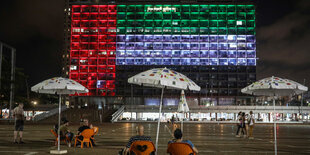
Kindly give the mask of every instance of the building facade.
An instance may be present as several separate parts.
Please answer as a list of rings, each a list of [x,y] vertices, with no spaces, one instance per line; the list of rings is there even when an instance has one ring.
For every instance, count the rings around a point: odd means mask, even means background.
[[[66,2],[65,13],[65,25],[64,74],[70,78],[77,81],[88,88],[90,92],[86,94],[81,94],[79,98],[85,100],[108,103],[132,103],[140,105],[159,105],[160,89],[128,85],[127,79],[140,72],[153,68],[167,67],[188,76],[202,88],[200,92],[186,92],[187,100],[190,106],[239,105],[251,102],[251,97],[241,94],[240,90],[256,80],[256,59],[255,5],[242,1],[192,1],[188,2],[174,1],[160,1],[156,2],[136,1],[112,1],[71,0]],[[177,105],[181,91],[176,90],[168,90],[164,95],[164,105]]]

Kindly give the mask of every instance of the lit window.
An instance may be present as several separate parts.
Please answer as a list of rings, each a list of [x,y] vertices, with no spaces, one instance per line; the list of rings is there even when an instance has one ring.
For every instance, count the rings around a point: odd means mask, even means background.
[[[236,36],[234,35],[228,35],[228,40],[236,40]]]
[[[71,65],[70,68],[70,70],[77,70],[77,66],[73,65]]]
[[[237,21],[237,25],[242,25],[242,21]]]

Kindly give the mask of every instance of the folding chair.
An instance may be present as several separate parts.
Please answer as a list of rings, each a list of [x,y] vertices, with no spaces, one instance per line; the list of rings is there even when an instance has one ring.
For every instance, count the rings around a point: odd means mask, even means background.
[[[52,134],[56,137],[55,144],[56,145],[58,145],[58,134],[52,129],[50,130]],[[67,143],[67,142],[65,138],[63,140],[60,136],[61,139],[60,140],[64,142],[65,142],[66,145]]]
[[[170,153],[170,155],[196,155],[196,154],[193,149],[189,144],[185,143],[174,142],[176,143],[172,143],[168,144],[167,154],[168,153]]]
[[[93,148],[92,144],[90,140],[91,136],[95,135],[94,134],[94,130],[92,129],[85,129],[81,134],[76,136],[75,141],[75,145],[74,145],[76,148],[76,144],[78,140],[81,144],[81,148],[83,148],[83,144],[86,143],[88,148],[90,143],[91,148]],[[81,140],[77,137],[79,136],[82,136],[83,138],[83,140]]]
[[[99,128],[97,127],[93,127],[94,132],[94,136],[92,136],[91,138],[95,144],[95,140],[94,137],[99,131]]]
[[[130,148],[129,151],[132,155],[134,153],[136,155],[155,155],[156,150],[154,144],[150,141],[136,141],[132,143]]]

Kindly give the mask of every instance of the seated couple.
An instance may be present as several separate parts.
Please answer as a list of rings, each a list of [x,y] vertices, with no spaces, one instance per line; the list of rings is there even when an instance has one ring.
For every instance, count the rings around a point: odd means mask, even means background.
[[[129,151],[132,144],[137,141],[148,141],[152,142],[151,137],[147,136],[144,136],[144,127],[141,125],[140,125],[136,127],[137,135],[130,138],[130,139],[126,146],[120,153],[122,155],[128,155],[130,153]],[[177,142],[186,143],[190,145],[196,154],[198,151],[196,147],[195,147],[191,141],[187,140],[183,140],[182,137],[182,131],[180,129],[176,129],[174,132],[174,137],[176,138],[168,142],[168,144]]]
[[[60,134],[61,140],[64,139],[66,139],[66,143],[67,142],[69,147],[71,147],[71,143],[74,135],[68,128],[69,124],[69,121],[65,120],[64,120],[63,124],[60,127]],[[90,125],[88,119],[84,119],[83,121],[83,125],[80,127],[79,127],[76,138],[81,139],[79,140],[83,140],[83,136],[79,135],[86,129],[92,129],[93,127],[91,123]],[[91,141],[94,147],[94,143],[92,139],[91,140]],[[56,126],[55,129],[56,132],[58,130]],[[79,145],[80,145],[80,143],[76,144]]]
[[[84,119],[83,122],[82,126],[80,127],[79,128],[77,133],[77,137],[75,137],[82,141],[84,137],[81,135],[82,132],[87,129],[93,129],[93,125],[89,123],[89,120],[88,119]],[[94,147],[95,145],[95,144],[93,140],[94,139],[90,139],[91,142]],[[82,144],[78,141],[77,140],[77,145],[81,145]]]

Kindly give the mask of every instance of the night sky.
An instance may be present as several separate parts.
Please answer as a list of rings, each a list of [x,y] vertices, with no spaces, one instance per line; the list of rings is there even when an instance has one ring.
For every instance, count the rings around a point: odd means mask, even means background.
[[[13,46],[17,49],[17,67],[23,68],[25,72],[29,77],[29,82],[30,86],[49,78],[61,75],[61,59],[63,45],[64,9],[64,0],[0,0],[0,41],[1,41]],[[257,38],[257,54],[258,58],[257,71],[257,79],[259,79],[273,75],[291,79],[303,83],[303,79],[307,80],[306,85],[310,86],[310,0],[262,0],[260,1],[255,1],[256,6]]]

